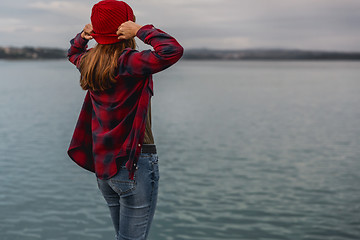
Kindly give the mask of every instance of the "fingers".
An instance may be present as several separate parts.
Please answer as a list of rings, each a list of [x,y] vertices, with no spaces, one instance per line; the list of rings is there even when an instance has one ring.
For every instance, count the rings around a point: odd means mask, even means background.
[[[117,31],[116,34],[118,35],[118,39],[121,40],[131,39],[132,38],[136,36],[137,32],[142,26],[141,26],[130,20],[128,21],[123,23],[119,26]],[[90,40],[94,38],[91,35],[93,32],[94,34],[92,24],[86,24],[83,30],[83,32],[81,36],[85,39]]]
[[[94,38],[90,35],[85,35],[85,39],[90,40]]]
[[[92,24],[87,24],[86,26],[85,24],[84,30],[89,31],[87,32],[92,32],[93,30]]]
[[[93,29],[91,24],[87,24],[87,26],[86,24],[83,30],[85,33],[89,35],[93,33]]]
[[[93,39],[93,36],[92,38],[91,33],[93,33],[92,29],[90,30],[89,28],[85,27],[84,28],[82,34],[81,32],[81,37],[87,40],[89,40]]]
[[[127,23],[128,22],[125,22],[121,24],[118,28],[118,29],[116,33],[117,35],[121,35],[128,31],[129,27]]]
[[[94,38],[90,35],[88,34],[87,34],[84,32],[81,34],[81,37],[87,40],[90,40]]]
[[[118,36],[119,34],[118,39],[122,40],[129,39],[133,37],[134,37],[129,31],[125,29],[126,30],[122,29],[119,29],[116,33]]]
[[[120,29],[120,26],[116,33],[118,36],[119,34],[118,39],[121,40],[125,40],[126,38],[126,36],[123,30],[124,29]]]
[[[83,29],[82,34],[81,32],[81,37],[87,40],[90,40],[94,38],[91,35],[93,32],[92,24],[86,24],[84,28]]]
[[[116,33],[117,35],[121,35],[122,33],[121,29],[119,28],[121,27],[119,27]]]
[[[118,39],[129,39],[135,37],[136,34],[134,30],[134,25],[135,23],[129,20],[129,21],[123,23],[119,26],[117,31],[116,34],[119,35]]]
[[[126,40],[131,38],[134,36],[128,35],[120,34],[122,35],[119,35],[118,39],[121,40]]]

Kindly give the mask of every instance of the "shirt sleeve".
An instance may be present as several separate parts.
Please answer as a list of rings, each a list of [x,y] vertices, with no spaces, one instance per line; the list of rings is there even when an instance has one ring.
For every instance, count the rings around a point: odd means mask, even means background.
[[[67,55],[70,62],[73,63],[78,69],[80,66],[80,60],[84,53],[86,53],[87,49],[87,44],[89,40],[87,40],[81,37],[81,33],[78,33],[70,42],[71,45],[68,51],[68,55]]]
[[[161,71],[169,67],[178,61],[182,56],[184,51],[182,46],[177,42],[175,38],[164,32],[156,28],[152,25],[146,25],[139,29],[137,33],[137,37],[145,43],[152,46],[154,50],[147,50],[139,52],[139,51],[131,49],[126,49],[124,53],[120,56],[119,61],[119,75],[124,76],[144,76],[156,73]]]

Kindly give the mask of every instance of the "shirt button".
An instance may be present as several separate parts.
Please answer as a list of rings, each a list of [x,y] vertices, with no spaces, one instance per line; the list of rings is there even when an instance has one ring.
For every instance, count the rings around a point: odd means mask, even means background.
[[[141,147],[141,144],[138,144],[138,147]]]

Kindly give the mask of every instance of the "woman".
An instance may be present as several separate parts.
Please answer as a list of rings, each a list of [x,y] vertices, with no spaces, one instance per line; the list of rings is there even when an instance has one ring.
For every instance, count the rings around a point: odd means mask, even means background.
[[[152,74],[163,70],[172,65],[180,59],[183,53],[183,49],[173,37],[151,25],[140,26],[134,22],[135,18],[132,9],[125,2],[113,0],[103,0],[92,7],[91,24],[87,24],[81,33],[71,40],[71,46],[68,52],[69,60],[76,65],[81,74],[80,85],[84,90],[88,90],[79,117],[68,152],[69,156],[80,166],[96,174],[99,187],[110,209],[111,216],[116,232],[116,239],[146,239],[155,210],[158,190],[158,158],[151,129],[151,105],[150,100],[153,94],[153,87]],[[140,52],[135,50],[135,36],[155,49]],[[93,49],[87,50],[87,44],[90,39],[95,39],[98,43]]]

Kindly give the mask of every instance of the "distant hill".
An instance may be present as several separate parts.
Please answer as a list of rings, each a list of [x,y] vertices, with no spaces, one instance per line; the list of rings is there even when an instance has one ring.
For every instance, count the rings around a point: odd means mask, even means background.
[[[25,47],[21,48],[9,47],[0,47],[0,59],[62,59],[66,58],[67,52],[67,51],[63,49],[53,48],[43,48]]]
[[[185,60],[360,60],[360,52],[342,52],[320,51],[298,50],[272,49],[258,49],[236,50],[224,50],[202,49],[186,49],[183,58]],[[25,47],[21,48],[9,47],[0,47],[0,59],[61,59],[66,58],[67,50],[56,48]]]
[[[360,60],[360,52],[341,52],[319,51],[296,50],[274,49],[259,49],[237,50],[222,50],[200,49],[192,49],[188,50],[185,50],[184,59],[195,60]]]

